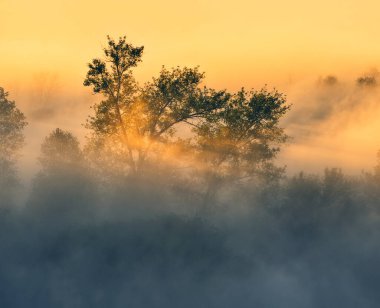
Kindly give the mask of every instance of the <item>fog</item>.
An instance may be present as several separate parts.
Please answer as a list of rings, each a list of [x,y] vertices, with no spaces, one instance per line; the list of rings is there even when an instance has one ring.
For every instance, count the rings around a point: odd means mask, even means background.
[[[380,174],[376,154],[377,146],[372,138],[356,139],[377,126],[379,92],[375,84],[360,85],[356,80],[327,77],[288,85],[288,99],[294,105],[281,124],[292,139],[275,164],[291,166],[283,177],[270,181],[259,179],[237,183],[223,184],[212,198],[205,199],[204,190],[195,177],[181,177],[165,168],[172,158],[140,177],[133,176],[104,178],[80,155],[71,161],[56,160],[62,153],[44,151],[41,147],[47,135],[57,127],[72,131],[84,148],[86,131],[82,126],[96,98],[83,92],[68,96],[56,75],[40,75],[37,85],[17,98],[29,122],[22,159],[18,165],[19,185],[12,183],[12,192],[5,186],[1,189],[0,240],[0,306],[6,307],[195,307],[378,307],[379,303],[380,221],[379,200]],[[336,164],[349,172],[333,168]],[[348,147],[343,142],[356,142]],[[355,152],[357,145],[363,149]]]
[[[292,105],[292,110],[285,119],[284,124],[288,133],[293,139],[288,147],[284,148],[282,160],[288,166],[288,170],[292,173],[302,170],[318,173],[326,167],[338,167],[353,175],[369,169],[374,165],[379,144],[375,132],[380,128],[377,120],[380,114],[379,91],[376,81],[378,77],[377,71],[373,69],[366,72],[350,76],[328,75],[317,78],[296,82],[290,86],[286,92]],[[373,78],[374,84],[357,81],[364,76]]]
[[[356,80],[363,76],[374,76],[375,80],[379,77],[376,69],[364,70],[348,76],[335,74],[299,78],[289,81],[277,82],[277,88],[286,94],[292,109],[284,119],[282,125],[291,139],[283,148],[279,157],[280,163],[287,166],[288,175],[295,174],[302,170],[320,174],[325,167],[337,167],[342,168],[351,175],[359,174],[363,170],[368,170],[375,164],[377,151],[380,147],[380,143],[374,132],[379,129],[378,119],[380,115],[379,90],[377,84],[371,85],[360,85]],[[21,168],[27,185],[39,167],[35,164],[41,143],[47,132],[57,127],[72,131],[83,143],[88,132],[84,127],[87,118],[91,111],[90,107],[99,99],[92,95],[78,83],[73,85],[57,73],[50,71],[44,71],[33,74],[26,83],[10,84],[7,88],[10,92],[11,98],[15,100],[26,115],[29,121],[29,125],[26,129],[27,141],[22,153]],[[264,86],[264,82],[257,83],[256,89]],[[333,78],[332,84],[328,82],[329,77]],[[229,85],[221,85],[228,89]]]
[[[100,184],[86,167],[77,165],[75,169],[57,170],[51,173],[41,172],[33,181],[33,187],[25,203],[17,206],[2,202],[0,251],[0,302],[2,307],[126,307],[232,307],[280,307],[284,306],[301,307],[377,307],[380,300],[378,289],[380,278],[378,273],[380,250],[379,174],[369,174],[354,178],[346,176],[336,169],[326,170],[322,177],[304,174],[275,183],[250,182],[243,185],[228,187],[205,207],[201,193],[189,183],[172,182],[164,176],[154,179],[134,179]]]
[[[380,1],[321,1],[177,0],[101,1],[0,0],[0,276],[0,307],[79,307],[185,307],[293,307],[297,308],[380,307],[380,140],[377,134],[380,128],[379,20]],[[109,33],[113,37],[127,35],[127,40],[117,42],[104,40]],[[142,64],[135,67],[142,53],[127,42],[144,47]],[[190,69],[171,71],[171,67],[198,67],[199,71]],[[129,68],[139,84],[134,87]],[[160,75],[162,64],[167,70]]]

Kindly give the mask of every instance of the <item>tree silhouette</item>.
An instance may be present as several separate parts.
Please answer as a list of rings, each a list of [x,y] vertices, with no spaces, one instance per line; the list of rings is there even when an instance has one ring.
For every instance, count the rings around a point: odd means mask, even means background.
[[[196,146],[199,158],[206,166],[205,170],[206,190],[206,200],[214,195],[223,184],[244,180],[248,180],[254,176],[260,175],[267,180],[277,179],[279,175],[283,172],[283,168],[274,167],[273,160],[280,149],[279,145],[285,142],[287,138],[282,128],[279,127],[279,120],[287,111],[290,107],[286,103],[286,98],[276,90],[270,92],[265,89],[258,91],[247,91],[243,89],[231,95],[228,101],[214,118],[207,118],[195,127],[196,139]]]
[[[39,159],[39,161],[42,167],[42,171],[46,173],[58,171],[69,171],[83,164],[84,158],[79,146],[79,143],[76,137],[73,136],[70,132],[64,131],[59,128],[57,128],[46,138],[41,146],[41,153]]]
[[[199,72],[198,68],[175,68],[171,70],[162,69],[159,76],[148,83],[143,87],[139,87],[132,75],[130,68],[137,65],[141,60],[143,47],[134,47],[126,42],[125,37],[121,38],[116,42],[108,37],[108,46],[104,50],[104,60],[94,59],[89,65],[89,71],[84,82],[84,86],[92,86],[93,92],[103,94],[105,100],[94,106],[95,115],[90,118],[87,125],[94,133],[91,146],[107,148],[113,154],[118,153],[117,157],[114,162],[122,162],[118,169],[133,174],[141,172],[148,157],[157,143],[165,143],[173,136],[176,126],[208,115],[225,104],[229,96],[225,91],[218,91],[199,87],[205,75]]]
[[[24,114],[17,108],[15,102],[8,99],[8,94],[4,89],[0,87],[0,200],[5,204],[10,201],[11,193],[17,183],[16,169],[15,164],[17,160],[20,150],[24,143],[24,137],[23,130],[27,124]]]
[[[358,86],[362,86],[362,87],[366,86],[367,87],[375,87],[377,85],[377,81],[375,76],[361,76],[363,77],[359,77],[356,81]]]
[[[94,59],[89,65],[89,70],[83,85],[91,86],[94,93],[102,93],[104,100],[94,106],[95,114],[88,119],[87,126],[93,132],[87,147],[87,152],[100,167],[108,171],[113,170],[126,175],[140,175],[162,162],[169,148],[181,148],[181,157],[172,155],[173,160],[187,161],[194,172],[193,176],[198,175],[207,191],[205,195],[211,195],[215,193],[220,184],[249,178],[258,174],[264,175],[268,178],[278,176],[282,169],[274,166],[272,162],[279,150],[279,145],[286,141],[287,137],[279,126],[279,121],[289,108],[285,96],[275,90],[246,91],[244,88],[236,93],[229,93],[225,90],[219,91],[203,86],[204,74],[197,68],[178,67],[171,69],[162,68],[159,76],[141,86],[134,79],[131,69],[141,61],[143,47],[134,47],[126,42],[125,36],[116,41],[108,37],[108,44],[104,51],[104,59]],[[186,126],[191,127],[186,137],[180,137]]]

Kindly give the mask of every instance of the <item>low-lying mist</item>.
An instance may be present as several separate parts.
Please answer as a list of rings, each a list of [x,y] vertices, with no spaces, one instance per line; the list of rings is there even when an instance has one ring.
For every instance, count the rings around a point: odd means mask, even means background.
[[[292,105],[292,110],[283,121],[283,125],[292,139],[283,149],[280,158],[281,163],[287,166],[288,174],[294,174],[302,170],[320,174],[325,167],[339,167],[351,174],[358,174],[364,169],[369,169],[375,162],[375,154],[380,147],[380,143],[373,132],[378,130],[378,119],[380,115],[378,83],[365,82],[359,83],[359,78],[379,78],[375,70],[367,74],[357,74],[350,77],[339,75],[332,75],[319,78],[292,81],[291,83],[279,83],[279,87],[286,93],[289,101]],[[97,99],[82,89],[74,90],[70,96],[65,89],[72,86],[58,74],[51,72],[41,72],[33,75],[30,81],[23,86],[10,84],[7,88],[10,92],[12,98],[16,100],[29,120],[29,125],[26,129],[27,142],[21,158],[22,172],[28,182],[37,170],[35,162],[38,154],[41,141],[49,130],[59,127],[72,131],[82,140],[87,133],[83,127],[90,108]]]
[[[211,138],[209,132],[219,128],[211,117],[207,131],[199,129],[199,153],[184,140],[178,139],[169,147],[171,135],[156,149],[143,143],[150,138],[124,141],[122,145],[112,142],[100,152],[93,151],[104,139],[83,138],[86,130],[81,126],[90,106],[96,100],[85,94],[66,96],[55,75],[40,76],[27,104],[20,104],[27,117],[26,144],[21,162],[0,160],[0,307],[311,307],[379,307],[380,263],[380,161],[374,162],[377,146],[369,133],[378,128],[379,92],[376,82],[377,72],[350,82],[329,76],[311,84],[288,84],[288,97],[293,109],[280,122],[291,139],[284,147],[275,165],[265,164],[275,158],[278,150],[262,142],[251,152],[243,150],[226,163],[225,156],[231,155],[227,138]],[[148,148],[155,153],[141,172],[131,172],[133,165],[122,148],[128,142],[136,153],[129,154],[132,159]],[[283,103],[282,96],[266,90],[262,92],[241,92],[235,97],[264,94]],[[252,161],[260,165],[260,174],[250,177],[245,175]],[[267,134],[268,140],[283,142],[282,130],[273,130],[277,135]],[[200,97],[206,101],[208,94],[218,98],[217,92],[206,91]],[[135,118],[144,120],[136,103]],[[46,138],[47,133],[58,126],[64,130],[56,129]],[[171,72],[162,70],[167,79]],[[137,119],[134,126],[143,127]],[[289,165],[287,173],[281,164]],[[207,146],[216,148],[213,154]],[[162,122],[166,125],[170,114]],[[94,120],[93,128],[100,124]],[[177,69],[173,74],[183,73]]]
[[[378,270],[380,257],[379,174],[375,172],[354,178],[346,176],[338,169],[327,169],[323,176],[301,174],[295,177],[271,183],[257,181],[235,186],[224,187],[220,194],[206,204],[196,184],[171,181],[162,174],[145,178],[134,178],[102,183],[82,165],[71,169],[57,170],[47,173],[42,172],[34,179],[32,190],[25,204],[2,203],[0,221],[0,306],[6,307],[188,307],[376,307],[380,301],[378,290],[380,279]]]
[[[375,162],[375,154],[380,147],[379,139],[374,132],[379,131],[380,101],[378,82],[378,72],[374,70],[366,74],[358,74],[356,78],[336,75],[330,75],[319,79],[294,82],[285,90],[292,105],[292,110],[283,121],[287,132],[292,138],[289,146],[285,147],[281,158],[282,162],[288,166],[288,171],[294,173],[303,170],[319,174],[326,167],[341,167],[351,174],[358,174],[361,170],[371,168]]]

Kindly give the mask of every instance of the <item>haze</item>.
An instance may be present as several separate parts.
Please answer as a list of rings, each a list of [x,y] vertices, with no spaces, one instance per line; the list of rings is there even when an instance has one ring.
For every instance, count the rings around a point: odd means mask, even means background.
[[[85,308],[208,307],[376,308],[380,307],[380,138],[380,45],[378,41],[380,1],[224,0],[162,1],[82,0],[0,0],[0,307],[78,307]]]
[[[156,75],[162,66],[199,66],[207,74],[206,82],[208,86],[235,90],[242,86],[259,88],[266,84],[270,87],[276,87],[287,94],[293,109],[311,112],[307,105],[318,100],[310,96],[318,79],[332,74],[349,87],[354,87],[356,78],[378,66],[380,59],[380,46],[377,41],[377,30],[380,24],[377,14],[380,4],[376,1],[328,1],[306,2],[298,0],[288,1],[219,1],[215,0],[183,2],[171,0],[155,1],[123,1],[111,0],[106,3],[98,1],[45,1],[0,0],[0,7],[2,14],[0,21],[0,84],[7,89],[29,118],[27,157],[33,161],[43,136],[39,131],[46,131],[46,127],[62,126],[81,136],[86,134],[82,126],[88,114],[94,99],[82,85],[87,63],[94,57],[99,56],[107,34],[115,37],[125,34],[132,43],[145,46],[143,62],[135,71],[139,81],[145,81]],[[299,127],[288,122],[289,134],[293,133],[294,140],[283,152],[281,159],[292,173],[304,168],[315,171],[327,166],[338,166],[354,172],[373,166],[380,144],[375,135],[379,113],[376,94],[371,103],[363,102],[360,121],[352,121],[353,115],[338,121],[342,126],[326,132],[325,128],[331,126],[332,117],[317,123],[313,122],[301,124],[309,131],[316,129],[316,134],[306,140],[298,137]],[[50,108],[51,114],[33,117],[41,104]],[[337,104],[336,100],[331,100],[330,104]],[[363,161],[363,154],[369,159]]]

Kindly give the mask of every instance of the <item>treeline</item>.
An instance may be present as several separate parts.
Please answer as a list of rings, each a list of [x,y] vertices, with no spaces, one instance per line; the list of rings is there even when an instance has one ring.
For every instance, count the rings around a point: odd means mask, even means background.
[[[103,59],[93,59],[83,84],[92,88],[93,93],[100,95],[101,101],[93,106],[94,113],[88,118],[86,126],[90,131],[85,146],[81,149],[75,136],[65,130],[57,129],[48,136],[42,145],[40,159],[41,171],[36,181],[63,173],[96,174],[98,181],[105,185],[114,181],[148,182],[158,178],[180,187],[189,181],[193,187],[198,186],[198,193],[203,196],[205,204],[212,200],[221,188],[257,178],[272,181],[282,176],[284,170],[273,163],[282,143],[288,139],[278,121],[290,108],[283,94],[265,89],[248,91],[243,88],[235,93],[209,88],[203,85],[204,74],[197,68],[185,68],[162,69],[158,76],[141,86],[134,78],[132,69],[140,62],[144,48],[131,46],[124,37],[116,41],[108,37]],[[2,88],[1,103],[3,108],[0,137],[2,141],[1,160],[13,170],[15,158],[20,151],[23,140],[22,130],[26,124],[24,116],[8,98],[8,94]]]
[[[380,218],[380,158],[374,170],[354,177],[345,176],[340,169],[326,169],[322,176],[301,173],[287,178],[284,168],[275,165],[276,155],[287,138],[278,122],[290,108],[283,94],[265,89],[231,93],[208,88],[202,85],[203,75],[197,68],[162,69],[158,77],[141,86],[134,79],[131,69],[140,62],[144,48],[131,46],[123,37],[116,41],[109,38],[103,58],[91,61],[84,84],[103,97],[86,123],[90,134],[82,147],[76,137],[63,129],[56,129],[43,140],[39,157],[40,170],[33,180],[32,188],[25,203],[16,207],[17,181],[17,161],[24,141],[23,130],[27,124],[25,117],[5,91],[0,88],[0,307],[318,307],[378,307],[379,302]]]
[[[377,286],[380,282],[379,267],[380,254],[379,175],[374,173],[351,179],[335,169],[327,170],[322,177],[302,174],[277,183],[233,186],[205,207],[204,198],[198,198],[192,187],[186,186],[179,191],[160,178],[151,183],[115,182],[112,188],[100,189],[93,177],[80,170],[63,176],[57,169],[53,174],[46,173],[36,178],[33,190],[24,208],[2,214],[0,218],[0,305],[6,307],[103,307],[107,305],[114,307],[195,307],[253,307],[276,307],[284,305],[295,307],[329,307],[333,306],[356,307],[377,307],[380,300]]]

